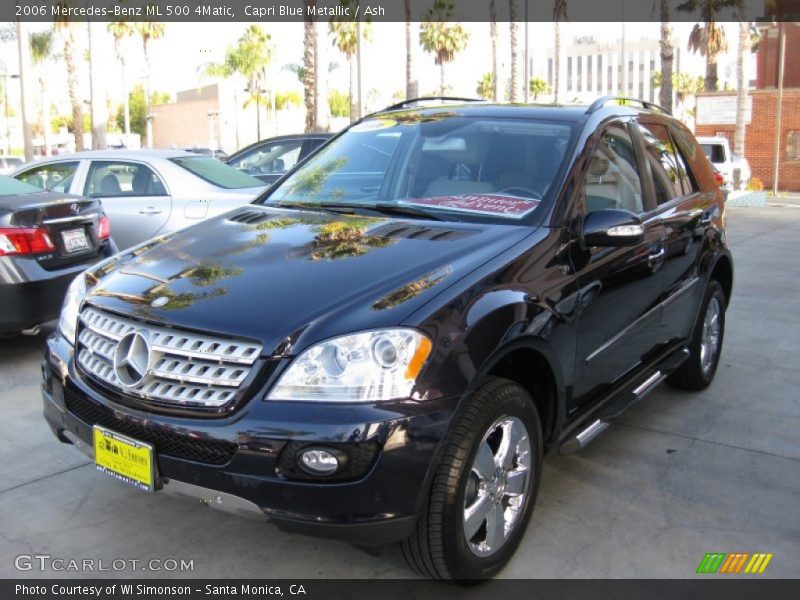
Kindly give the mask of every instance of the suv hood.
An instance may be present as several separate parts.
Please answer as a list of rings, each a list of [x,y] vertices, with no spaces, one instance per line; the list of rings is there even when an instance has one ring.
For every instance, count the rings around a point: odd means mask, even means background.
[[[408,315],[474,269],[533,232],[525,226],[433,222],[401,218],[378,218],[248,206],[160,239],[150,241],[90,271],[90,290],[87,300],[97,306],[128,315],[180,327],[261,341],[267,355],[285,340],[298,349],[310,343],[341,334],[378,327],[399,325]]]

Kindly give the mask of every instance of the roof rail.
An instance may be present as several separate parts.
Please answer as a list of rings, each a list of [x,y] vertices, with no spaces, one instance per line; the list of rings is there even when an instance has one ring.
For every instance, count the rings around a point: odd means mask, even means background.
[[[441,96],[428,96],[409,99],[403,101],[384,108],[377,112],[384,112],[406,108],[419,103],[432,101],[451,102],[486,102],[482,99],[461,97]]]
[[[615,101],[623,105],[630,103],[641,105],[642,108],[657,111],[669,115],[671,115],[670,111],[661,106],[651,102],[640,99],[625,97],[608,95],[599,98],[593,102],[587,110],[587,114],[593,113],[603,107],[610,102]]]

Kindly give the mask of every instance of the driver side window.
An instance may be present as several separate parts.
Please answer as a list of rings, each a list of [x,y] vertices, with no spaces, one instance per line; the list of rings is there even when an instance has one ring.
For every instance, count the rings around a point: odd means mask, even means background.
[[[586,212],[607,209],[623,209],[637,214],[644,213],[641,180],[635,150],[627,127],[621,124],[608,127],[597,145],[590,160],[589,168],[584,181],[584,195]]]
[[[229,163],[232,166],[246,173],[253,175],[284,174],[298,162],[304,140],[290,140],[288,141],[262,145],[243,156]]]

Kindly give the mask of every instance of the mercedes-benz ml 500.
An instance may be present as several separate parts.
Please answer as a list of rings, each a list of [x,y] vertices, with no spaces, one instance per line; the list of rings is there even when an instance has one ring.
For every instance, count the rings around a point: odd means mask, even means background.
[[[92,455],[99,470],[144,490],[193,496],[219,508],[266,517],[283,529],[371,545],[399,541],[410,565],[425,575],[454,579],[491,577],[512,557],[533,512],[545,453],[579,451],[619,414],[664,380],[681,389],[700,390],[711,384],[719,359],[733,277],[724,224],[724,204],[707,158],[684,125],[649,103],[601,99],[587,107],[504,106],[469,102],[396,106],[358,121],[288,173],[255,203],[122,253],[88,270],[72,284],[44,363],[44,415],[57,436]]]

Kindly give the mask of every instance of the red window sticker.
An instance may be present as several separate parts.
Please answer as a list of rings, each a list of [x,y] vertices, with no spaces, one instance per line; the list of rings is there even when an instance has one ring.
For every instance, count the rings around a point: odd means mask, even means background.
[[[444,196],[425,198],[416,198],[402,203],[407,204],[445,208],[450,210],[519,219],[533,211],[539,204],[541,200],[531,198],[529,199],[499,194],[476,194],[474,195]]]

